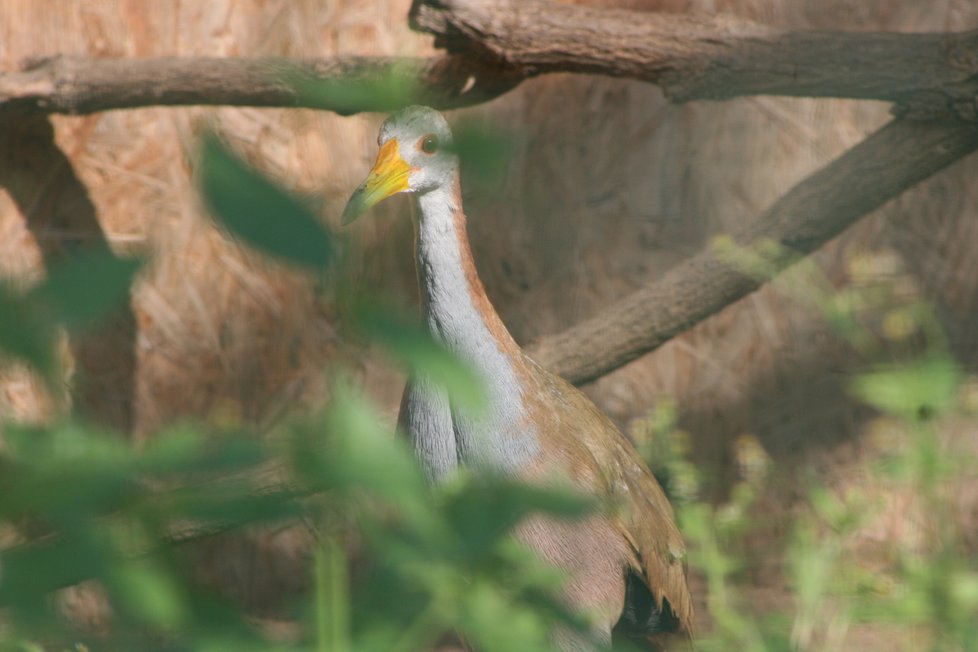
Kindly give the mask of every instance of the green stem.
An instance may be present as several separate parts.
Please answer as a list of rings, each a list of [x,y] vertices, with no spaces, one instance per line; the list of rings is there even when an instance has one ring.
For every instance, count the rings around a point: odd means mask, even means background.
[[[315,553],[315,588],[317,652],[351,652],[350,640],[349,582],[345,552],[342,546],[332,536],[322,540]]]

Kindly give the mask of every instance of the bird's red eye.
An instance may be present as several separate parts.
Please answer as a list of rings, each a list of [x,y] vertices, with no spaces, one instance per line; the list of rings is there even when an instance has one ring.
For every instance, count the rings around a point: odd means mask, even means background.
[[[425,153],[432,154],[438,150],[438,138],[433,134],[428,134],[421,138],[418,143],[418,148]]]

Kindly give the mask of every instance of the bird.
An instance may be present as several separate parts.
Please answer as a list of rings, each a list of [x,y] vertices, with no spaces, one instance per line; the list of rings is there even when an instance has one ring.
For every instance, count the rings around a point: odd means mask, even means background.
[[[412,196],[416,259],[423,323],[431,336],[473,369],[484,383],[487,407],[478,418],[454,408],[445,389],[420,376],[407,380],[398,418],[430,483],[441,483],[460,467],[488,470],[532,484],[550,482],[556,474],[580,491],[610,502],[617,507],[573,522],[533,516],[516,526],[514,536],[568,576],[561,597],[570,608],[593,615],[592,630],[586,638],[566,631],[556,633],[556,647],[567,652],[586,651],[609,645],[621,635],[632,641],[649,641],[653,650],[657,639],[692,641],[693,605],[686,578],[685,545],[667,497],[632,444],[583,392],[537,364],[516,343],[491,303],[476,268],[469,243],[460,185],[460,162],[450,126],[442,114],[425,106],[409,106],[389,115],[379,130],[377,159],[362,184],[352,194],[340,218],[345,226],[382,200],[403,192]]]

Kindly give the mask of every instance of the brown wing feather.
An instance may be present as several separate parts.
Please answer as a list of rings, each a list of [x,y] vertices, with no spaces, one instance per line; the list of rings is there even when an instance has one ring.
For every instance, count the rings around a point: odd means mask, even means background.
[[[526,377],[538,391],[527,394],[537,397],[533,420],[542,425],[541,437],[551,459],[563,459],[569,466],[574,481],[584,488],[610,500],[614,507],[611,523],[627,543],[632,553],[629,563],[645,580],[659,608],[666,599],[685,631],[692,632],[693,606],[686,579],[685,544],[676,524],[672,508],[661,487],[648,469],[631,443],[605,415],[579,390],[527,359]]]

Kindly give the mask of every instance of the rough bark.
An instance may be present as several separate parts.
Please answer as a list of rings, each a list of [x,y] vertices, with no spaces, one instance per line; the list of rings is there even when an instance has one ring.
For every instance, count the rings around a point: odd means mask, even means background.
[[[920,123],[896,119],[790,190],[753,223],[731,236],[740,246],[751,247],[770,239],[793,254],[775,262],[783,269],[797,256],[812,252],[866,214],[960,158],[978,148],[978,127],[963,122]],[[707,249],[670,270],[659,280],[618,301],[595,317],[542,340],[528,351],[540,363],[576,384],[587,383],[641,356],[758,288],[763,282],[721,261],[713,250]]]
[[[412,26],[435,34],[437,42],[452,54],[430,58],[339,57],[300,61],[264,59],[192,59],[94,60],[72,57],[58,57],[30,62],[23,71],[0,74],[0,107],[13,106],[34,111],[77,114],[154,105],[219,105],[320,108],[347,114],[363,111],[386,111],[408,103],[424,103],[444,110],[485,102],[511,89],[525,78],[552,72],[593,73],[657,83],[672,101],[717,100],[748,95],[775,95],[883,100],[896,103],[895,113],[917,119],[958,118],[978,122],[978,30],[962,33],[924,34],[829,32],[785,32],[727,16],[710,17],[581,7],[540,0],[418,0],[412,9]]]
[[[659,84],[671,101],[716,100],[748,95],[771,95],[868,99],[896,102],[898,114],[925,119],[950,116],[978,120],[978,31],[942,34],[861,33],[851,32],[784,32],[728,16],[697,16],[594,8],[536,0],[415,0],[411,15],[412,27],[436,34],[436,43],[451,52],[504,62],[529,76],[551,72],[579,72],[635,79]]]
[[[60,56],[27,62],[22,71],[0,74],[0,108],[47,113],[81,114],[149,106],[212,105],[267,107],[300,107],[330,110],[344,115],[364,111],[390,111],[410,103],[422,103],[445,110],[484,102],[515,87],[524,77],[496,63],[452,55],[429,58],[341,57],[313,60],[191,58],[124,59],[120,60]]]

